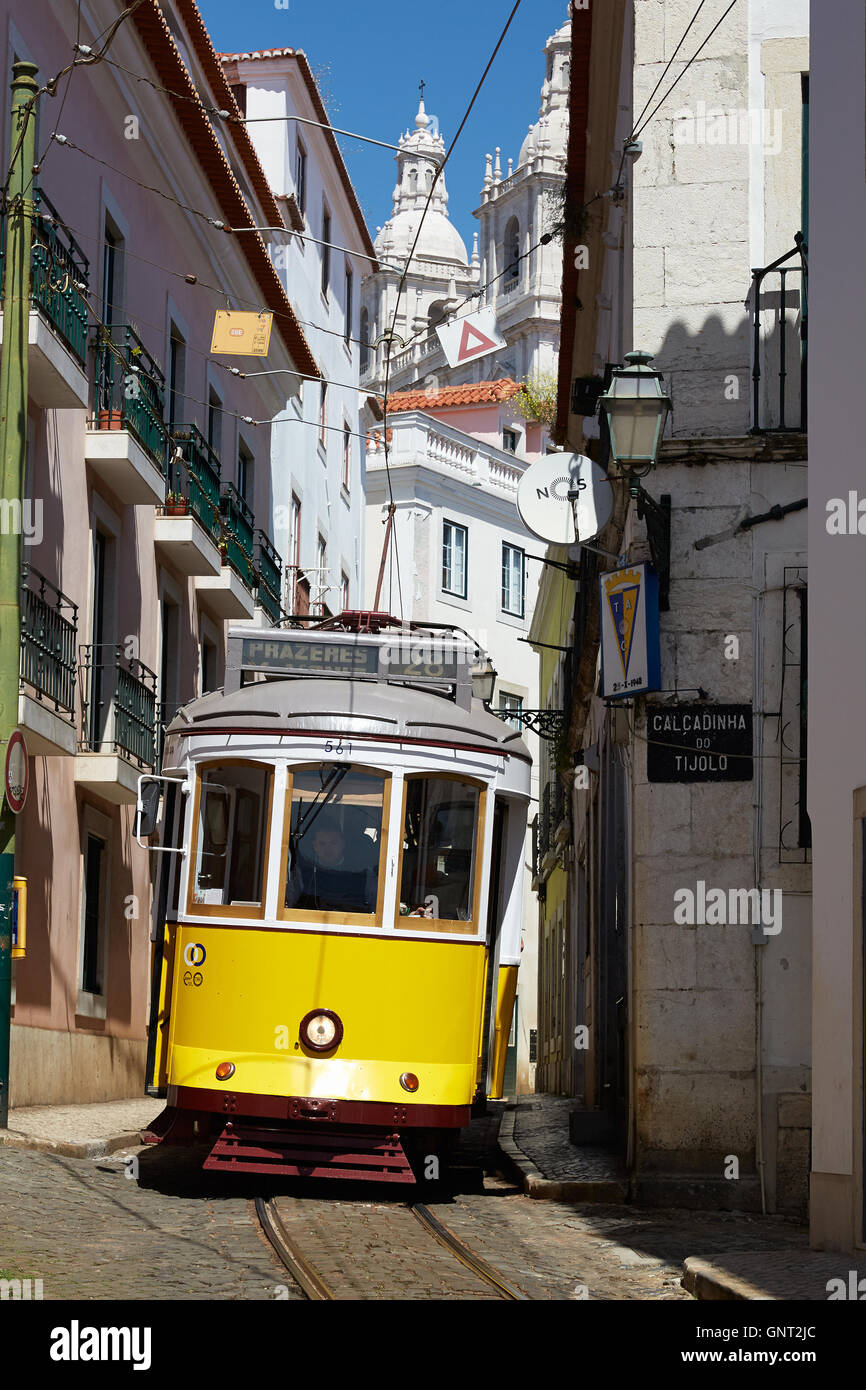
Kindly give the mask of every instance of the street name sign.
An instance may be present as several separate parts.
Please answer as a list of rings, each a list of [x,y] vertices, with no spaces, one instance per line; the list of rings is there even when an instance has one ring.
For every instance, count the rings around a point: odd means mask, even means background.
[[[749,704],[683,703],[672,705],[647,702],[647,777],[649,782],[723,782],[750,781],[753,776],[753,707]]]

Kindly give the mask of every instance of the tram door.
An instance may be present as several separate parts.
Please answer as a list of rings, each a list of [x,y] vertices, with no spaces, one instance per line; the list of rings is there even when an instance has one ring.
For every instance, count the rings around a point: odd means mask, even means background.
[[[491,1015],[495,1005],[497,991],[496,946],[498,933],[501,925],[502,877],[502,865],[505,813],[503,802],[498,797],[495,801],[486,940],[487,944],[487,966],[481,1052],[480,1083],[476,1093],[476,1102],[485,1102],[490,1081],[492,1024]]]
[[[517,1052],[519,1001],[519,992],[515,997],[506,1053],[506,1059],[503,1086],[503,1096],[511,1098],[517,1095]]]

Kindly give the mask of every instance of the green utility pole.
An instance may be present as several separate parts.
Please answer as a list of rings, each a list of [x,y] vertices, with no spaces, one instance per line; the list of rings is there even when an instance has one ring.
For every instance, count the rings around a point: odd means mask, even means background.
[[[35,105],[27,105],[37,91],[36,65],[21,60],[14,64],[12,85],[11,160],[3,272],[3,339],[0,354],[0,497],[7,502],[7,515],[20,519],[25,466],[28,389],[28,356],[33,198],[25,198],[33,183]],[[0,755],[4,760],[10,737],[17,726],[20,655],[20,624],[21,528],[13,526],[7,534],[0,534]],[[15,822],[4,795],[0,817],[0,1129],[8,1127],[11,1013],[11,965]]]

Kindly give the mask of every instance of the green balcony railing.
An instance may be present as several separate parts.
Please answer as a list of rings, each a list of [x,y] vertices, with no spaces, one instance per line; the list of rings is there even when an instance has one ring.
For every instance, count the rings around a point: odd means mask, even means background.
[[[95,337],[95,407],[94,426],[98,429],[122,429],[131,431],[161,471],[165,471],[167,428],[163,420],[165,395],[165,380],[162,372],[131,326],[112,325],[109,329],[99,329]]]
[[[221,492],[220,505],[222,520],[222,544],[225,563],[235,570],[246,587],[252,592],[256,584],[256,577],[253,563],[254,541],[254,515],[244,499],[232,484],[223,484]]]
[[[127,657],[122,647],[111,644],[81,646],[79,664],[84,680],[84,747],[90,751],[112,751],[129,756],[141,766],[152,768],[156,765],[157,742],[156,675],[140,661]]]
[[[282,562],[270,539],[263,530],[259,529],[255,532],[256,544],[254,560],[258,580],[257,593],[258,602],[275,624],[279,621],[281,614],[282,572]]]
[[[29,564],[23,564],[21,590],[20,683],[39,700],[53,705],[56,713],[73,721],[76,671],[77,607],[62,592]]]
[[[220,508],[220,460],[195,424],[173,424],[168,425],[169,440],[168,488],[165,509],[168,514],[192,514],[216,543],[220,542],[222,531]]]
[[[55,207],[40,189],[34,192],[35,212],[31,256],[31,305],[42,312],[58,335],[84,368],[86,361],[87,323],[88,312],[85,297],[89,276],[89,263],[81,248],[66,228]],[[0,226],[0,265],[5,255],[6,218]]]

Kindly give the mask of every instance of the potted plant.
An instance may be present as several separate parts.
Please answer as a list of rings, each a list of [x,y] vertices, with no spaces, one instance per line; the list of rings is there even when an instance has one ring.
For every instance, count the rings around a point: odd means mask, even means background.
[[[100,429],[120,430],[125,428],[122,409],[117,408],[110,409],[100,409],[97,413],[97,427]]]
[[[164,509],[166,516],[184,516],[188,514],[188,503],[186,498],[180,493],[176,491],[171,491],[167,494]]]

